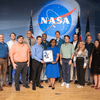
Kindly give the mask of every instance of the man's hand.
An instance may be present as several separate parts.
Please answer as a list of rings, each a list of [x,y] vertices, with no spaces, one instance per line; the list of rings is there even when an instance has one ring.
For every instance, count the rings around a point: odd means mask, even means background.
[[[8,66],[10,66],[10,60],[8,60]]]
[[[70,66],[72,64],[72,60],[71,59],[68,63]]]
[[[1,70],[1,66],[0,64],[0,68]]]
[[[76,67],[76,64],[73,65]]]
[[[14,63],[13,66],[15,70],[17,65],[17,64]]]
[[[52,62],[50,63],[55,64],[57,62]]]
[[[85,67],[87,66],[83,66],[83,69],[87,68]]]
[[[44,63],[43,59],[42,61],[41,59],[41,63]]]
[[[62,65],[62,60],[60,60],[60,64]]]
[[[27,66],[28,68],[30,64],[28,63],[30,62],[27,62]]]

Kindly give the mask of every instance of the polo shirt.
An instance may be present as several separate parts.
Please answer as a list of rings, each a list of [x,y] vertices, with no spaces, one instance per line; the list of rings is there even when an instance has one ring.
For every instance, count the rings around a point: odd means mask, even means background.
[[[7,58],[7,52],[9,52],[8,47],[6,43],[1,43],[0,41],[0,58]]]
[[[71,58],[72,53],[74,56],[74,48],[73,44],[69,43],[67,44],[63,43],[65,44],[62,44],[60,50],[60,54],[62,54],[62,58]]]
[[[10,55],[12,55],[15,62],[26,62],[28,59],[28,54],[30,51],[29,46],[28,48],[27,44],[23,43],[22,45],[19,45],[19,43],[16,43],[12,45],[10,51]]]
[[[46,49],[47,51],[47,47],[50,47],[50,44],[47,40],[44,44],[43,40],[41,44],[43,45],[45,51]]]

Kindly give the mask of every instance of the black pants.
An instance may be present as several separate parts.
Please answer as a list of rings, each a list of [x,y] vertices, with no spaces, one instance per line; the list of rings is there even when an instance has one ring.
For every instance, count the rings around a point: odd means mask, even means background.
[[[76,62],[77,74],[78,81],[79,85],[83,85],[84,87],[85,83],[85,69],[83,68],[84,66],[84,58],[82,57],[77,57]]]
[[[17,66],[16,70],[15,68],[15,73],[14,77],[15,81],[15,87],[18,88],[19,86],[19,81],[20,73],[22,73],[22,77],[23,85],[26,86],[27,84],[27,62],[19,63],[21,62],[16,62]]]
[[[10,65],[8,67],[8,82],[11,83],[12,81],[12,76],[13,66],[11,60],[10,61]]]
[[[42,63],[37,61],[34,59],[32,59],[32,77],[33,87],[35,87],[35,86],[40,84],[40,75],[42,70],[43,64]]]
[[[30,72],[29,81],[33,80],[32,79],[32,58],[30,56]]]

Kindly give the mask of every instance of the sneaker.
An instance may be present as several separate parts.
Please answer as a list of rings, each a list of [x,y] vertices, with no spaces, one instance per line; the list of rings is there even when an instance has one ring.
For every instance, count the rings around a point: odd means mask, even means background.
[[[62,86],[66,85],[66,82],[64,82],[60,85]]]
[[[66,84],[66,88],[69,88],[70,84]]]

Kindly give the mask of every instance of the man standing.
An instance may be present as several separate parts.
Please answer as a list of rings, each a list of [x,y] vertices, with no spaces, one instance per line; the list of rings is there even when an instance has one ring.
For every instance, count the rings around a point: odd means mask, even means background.
[[[20,73],[22,73],[22,77],[23,85],[25,88],[29,88],[29,86],[27,84],[27,78],[26,80],[27,76],[27,67],[29,66],[30,60],[30,56],[29,51],[30,53],[29,47],[24,43],[23,42],[23,36],[19,35],[17,38],[17,43],[16,43],[13,45],[12,46],[10,50],[10,55],[13,66],[15,70],[15,78],[14,76],[15,80],[15,85],[16,91],[20,91],[19,86],[19,81]]]
[[[33,45],[31,49],[32,57],[32,72],[33,70],[32,77],[33,86],[32,89],[35,90],[36,90],[36,86],[40,88],[42,88],[44,87],[40,85],[40,76],[42,69],[42,68],[44,61],[42,59],[44,58],[42,57],[44,48],[43,47],[41,44],[42,40],[42,37],[41,36],[37,36],[36,40],[37,42],[37,44]]]
[[[9,58],[9,56],[7,55],[9,55],[8,51],[8,47],[6,43],[4,43],[4,35],[2,34],[0,34],[0,77],[2,74],[3,80],[3,86],[8,87],[9,86],[6,82],[6,78],[7,66],[7,62]],[[2,91],[3,90],[1,86],[0,87],[0,91]]]
[[[10,59],[9,58],[10,64],[8,67],[8,81],[9,83],[7,84],[12,85],[12,76],[13,66]],[[11,33],[10,35],[10,39],[12,39],[8,42],[7,43],[7,44],[9,48],[9,52],[10,54],[10,49],[13,44],[17,43],[16,39],[15,41],[16,35],[15,33]]]
[[[64,42],[64,40],[60,38],[60,32],[58,31],[55,32],[57,44],[55,45],[60,48],[61,46]],[[58,79],[60,83],[61,81],[62,83],[62,67],[60,63],[60,57],[58,61],[59,62],[59,66],[60,78]]]
[[[62,66],[63,76],[63,83],[60,85],[62,86],[66,85],[66,88],[69,88],[70,84],[70,69],[72,62],[72,61],[74,54],[74,47],[70,42],[69,44],[70,37],[67,35],[64,36],[65,43],[61,45],[60,54],[60,62]]]
[[[89,66],[90,57],[93,46],[93,43],[91,43],[92,39],[91,35],[88,35],[86,40],[87,42],[85,45],[85,47],[88,51],[88,63],[86,67],[85,80],[86,81],[88,86],[91,85],[92,85],[93,81],[93,76],[90,71]]]
[[[47,38],[47,34],[43,33],[45,34],[42,34],[42,43],[41,43],[43,46],[45,51],[46,50],[48,49],[46,48],[50,46],[50,43],[46,40]],[[48,82],[47,78],[45,74],[46,62],[45,64],[44,62],[43,67],[40,78],[42,84],[43,82],[44,80],[46,84]]]
[[[31,48],[35,43],[36,45],[36,43],[35,39],[31,38],[32,34],[31,31],[28,30],[26,34],[27,38],[25,38],[23,42],[28,45],[28,46],[30,50],[30,72],[29,81],[32,81],[32,57],[31,59],[32,55],[31,52]],[[27,73],[27,81],[28,79],[28,71]]]
[[[74,50],[76,50],[78,45],[78,36],[79,35],[75,34],[73,36],[73,41],[71,43],[73,44],[74,48]],[[73,72],[74,66],[73,61],[72,61],[70,73],[70,82],[74,81],[73,80],[73,74],[74,70]],[[77,84],[78,83],[77,78],[77,70],[75,66],[75,80],[74,84]]]

